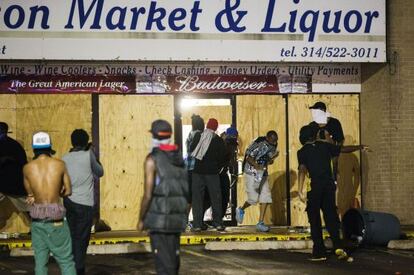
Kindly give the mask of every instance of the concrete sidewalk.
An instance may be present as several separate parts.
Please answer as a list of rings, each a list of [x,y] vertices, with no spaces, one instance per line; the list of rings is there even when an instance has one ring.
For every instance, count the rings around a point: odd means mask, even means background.
[[[309,229],[301,227],[272,227],[269,233],[256,232],[255,226],[240,226],[238,227],[228,227],[225,231],[221,232],[210,230],[195,233],[191,232],[183,233],[181,237],[181,245],[206,245],[204,249],[211,250],[258,250],[281,249],[308,249],[312,247],[312,242],[310,238]],[[89,248],[87,253],[94,254],[103,254],[144,253],[150,251],[149,246],[149,239],[146,233],[140,233],[136,231],[110,231],[106,232],[100,232],[92,235]],[[17,239],[0,240],[0,245],[11,251],[14,256],[32,255],[30,235],[24,235]],[[391,249],[414,249],[414,231],[405,230],[405,234],[412,239],[406,240],[399,240],[391,241],[388,247]],[[323,237],[326,239],[330,236],[325,232]],[[329,247],[329,240],[327,244]]]

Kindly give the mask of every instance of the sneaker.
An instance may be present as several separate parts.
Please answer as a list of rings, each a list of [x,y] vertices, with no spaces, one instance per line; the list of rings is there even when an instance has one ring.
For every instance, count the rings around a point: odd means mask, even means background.
[[[185,232],[191,232],[192,230],[192,223],[190,222],[188,222],[186,227]]]
[[[222,225],[217,225],[219,226],[215,226],[215,230],[220,231],[225,231],[225,227]]]
[[[348,257],[348,255],[345,250],[341,249],[336,249],[335,251],[335,255],[337,256],[339,260],[347,259]]]
[[[245,212],[244,210],[239,207],[237,208],[236,209],[236,213],[235,217],[238,224],[241,224],[243,221],[244,216]]]
[[[257,231],[262,232],[268,232],[270,228],[263,223],[265,222],[260,222],[258,223],[257,223],[256,227]]]
[[[191,232],[200,232],[203,230],[199,227],[193,227],[192,229],[191,227]]]
[[[312,257],[308,259],[311,261],[316,261],[314,262],[321,261],[326,261],[327,259],[326,255],[312,255]]]
[[[191,228],[191,232],[197,232],[206,231],[208,228],[206,224],[202,224],[202,226],[200,227],[193,227]]]

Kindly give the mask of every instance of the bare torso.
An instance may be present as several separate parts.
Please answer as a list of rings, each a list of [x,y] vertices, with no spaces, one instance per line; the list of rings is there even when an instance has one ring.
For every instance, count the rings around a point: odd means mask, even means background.
[[[33,194],[34,199],[34,203],[39,204],[60,203],[60,197],[70,195],[71,192],[69,176],[68,176],[64,162],[45,155],[40,155],[38,158],[28,163],[23,169],[25,186],[29,195]]]

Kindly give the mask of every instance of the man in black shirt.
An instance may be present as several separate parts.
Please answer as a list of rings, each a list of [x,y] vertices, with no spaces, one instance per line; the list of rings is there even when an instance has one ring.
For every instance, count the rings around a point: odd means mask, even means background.
[[[335,118],[330,116],[330,114],[326,112],[327,109],[325,103],[321,102],[317,102],[308,109],[315,110],[319,110],[325,113],[327,118],[326,123],[318,123],[313,121],[309,124],[316,132],[322,129],[326,131],[320,131],[321,139],[331,138],[336,146],[343,146],[345,140],[343,130],[341,124],[339,120]],[[333,172],[334,180],[337,181],[338,165],[338,156],[333,157]]]
[[[299,196],[302,201],[306,201],[307,196],[307,207],[306,209],[311,227],[311,236],[314,244],[311,260],[319,261],[326,260],[326,249],[323,242],[322,233],[322,228],[320,214],[320,210],[322,210],[327,229],[332,240],[335,253],[339,258],[347,258],[346,252],[342,249],[339,234],[340,221],[336,209],[335,195],[336,187],[333,176],[331,165],[331,159],[338,156],[341,150],[341,147],[324,140],[316,139],[319,134],[316,128],[308,125],[301,128],[300,133],[300,140],[303,146],[297,153],[299,165],[299,174],[298,178],[299,184],[298,188]],[[305,177],[308,172],[311,180],[310,186],[306,196],[303,189]],[[349,152],[364,148],[364,146],[345,146]]]
[[[8,125],[4,122],[0,122],[0,202],[4,197],[8,197],[18,210],[23,212],[27,212],[27,206],[25,202],[27,193],[26,192],[23,183],[23,167],[27,162],[26,154],[22,146],[18,142],[7,135],[8,131]]]

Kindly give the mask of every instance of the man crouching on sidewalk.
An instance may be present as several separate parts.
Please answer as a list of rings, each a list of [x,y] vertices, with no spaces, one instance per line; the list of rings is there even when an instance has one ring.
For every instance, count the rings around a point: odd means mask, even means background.
[[[35,157],[34,160],[25,165],[23,170],[25,187],[28,194],[27,202],[30,206],[30,215],[32,219],[31,232],[35,261],[35,275],[47,275],[48,271],[47,265],[50,251],[61,268],[62,275],[76,275],[75,265],[73,260],[71,239],[68,225],[65,219],[65,209],[61,203],[60,197],[65,197],[71,194],[70,180],[64,162],[51,157],[53,152],[49,135],[44,132],[39,132],[33,135],[33,141],[32,145]]]

